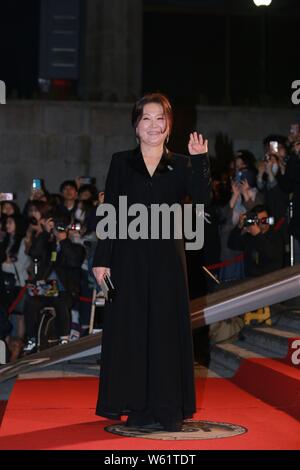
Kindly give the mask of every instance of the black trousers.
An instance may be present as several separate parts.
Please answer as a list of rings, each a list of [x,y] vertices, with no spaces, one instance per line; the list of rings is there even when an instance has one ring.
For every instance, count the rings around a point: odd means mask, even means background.
[[[61,292],[58,297],[32,297],[28,296],[25,303],[24,312],[27,338],[37,337],[38,325],[39,325],[40,311],[46,307],[53,307],[56,312],[56,326],[58,337],[70,335],[71,321],[71,308],[73,304],[73,298],[71,294],[66,292]]]

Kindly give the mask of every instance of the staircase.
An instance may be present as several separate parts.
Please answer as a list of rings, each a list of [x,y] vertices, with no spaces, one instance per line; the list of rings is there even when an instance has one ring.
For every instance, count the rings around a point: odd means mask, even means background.
[[[281,310],[272,317],[272,326],[261,325],[257,326],[247,326],[241,332],[238,339],[232,342],[219,343],[212,347],[210,369],[220,377],[226,378],[241,388],[260,399],[300,420],[300,365],[293,365],[291,358],[291,345],[294,339],[300,339],[300,309],[286,307],[282,306]]]

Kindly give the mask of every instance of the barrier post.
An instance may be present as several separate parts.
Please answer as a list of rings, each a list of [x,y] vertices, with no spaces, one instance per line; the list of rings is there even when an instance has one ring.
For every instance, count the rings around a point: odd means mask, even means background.
[[[294,255],[294,239],[293,235],[290,235],[290,266],[294,266],[295,262]],[[289,205],[289,222],[290,220],[290,223],[293,218],[294,213],[293,206],[293,202],[294,201],[290,200]]]

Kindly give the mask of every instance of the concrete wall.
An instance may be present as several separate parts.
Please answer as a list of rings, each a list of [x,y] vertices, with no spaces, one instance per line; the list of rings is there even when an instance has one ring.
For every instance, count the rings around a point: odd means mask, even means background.
[[[140,95],[142,80],[142,56],[143,34],[143,0],[89,0],[85,2],[86,10],[86,36],[83,89],[84,99],[121,102],[134,100]]]
[[[269,134],[275,134],[288,135],[291,123],[300,122],[300,109],[270,109],[246,108],[210,107],[201,106],[197,108],[197,128],[210,140],[210,153],[214,155],[214,142],[216,133],[221,132],[229,137],[233,142],[234,150],[247,149],[253,152],[257,159],[262,158],[263,154],[262,140]]]
[[[31,183],[33,178],[44,178],[48,189],[52,192],[58,192],[59,184],[66,179],[71,179],[81,175],[96,175],[99,188],[104,184],[106,174],[112,153],[135,145],[134,135],[130,123],[132,104],[110,104],[59,102],[10,102],[0,107],[0,192],[14,192],[18,194],[18,202],[24,203],[30,190]]]
[[[60,184],[63,180],[82,175],[96,175],[99,188],[103,186],[108,166],[112,153],[124,149],[131,148],[136,145],[130,122],[132,104],[53,102],[32,102],[10,102],[0,106],[0,192],[14,192],[18,194],[18,202],[24,203],[29,193],[32,179],[38,177],[44,178],[50,191],[57,192]],[[198,130],[210,139],[210,152],[214,154],[214,136],[219,132],[226,134],[233,140],[235,149],[247,148],[253,151],[259,157],[261,153],[261,140],[269,133],[287,134],[291,123],[299,121],[299,111],[293,110],[223,108],[197,107]]]

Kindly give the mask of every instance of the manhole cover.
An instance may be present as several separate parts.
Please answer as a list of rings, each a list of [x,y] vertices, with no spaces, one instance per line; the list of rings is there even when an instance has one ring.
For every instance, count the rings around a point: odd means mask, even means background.
[[[147,439],[166,440],[196,440],[219,439],[237,436],[246,433],[247,429],[241,426],[229,423],[224,423],[209,421],[204,421],[186,420],[183,424],[181,432],[169,432],[158,430],[147,430],[139,428],[128,427],[124,424],[111,425],[104,428],[108,432],[126,437],[130,437]]]

